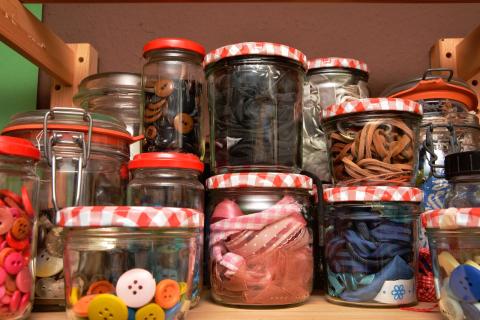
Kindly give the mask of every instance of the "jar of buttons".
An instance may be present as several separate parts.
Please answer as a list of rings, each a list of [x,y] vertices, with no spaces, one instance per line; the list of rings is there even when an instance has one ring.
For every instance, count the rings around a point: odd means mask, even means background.
[[[64,257],[65,293],[67,304],[67,315],[69,319],[89,318],[90,320],[111,319],[119,320],[152,318],[161,319],[184,319],[191,304],[194,273],[198,249],[203,240],[203,213],[193,209],[180,208],[128,207],[110,207],[72,207],[62,209],[59,213],[59,225],[65,229],[65,253]]]

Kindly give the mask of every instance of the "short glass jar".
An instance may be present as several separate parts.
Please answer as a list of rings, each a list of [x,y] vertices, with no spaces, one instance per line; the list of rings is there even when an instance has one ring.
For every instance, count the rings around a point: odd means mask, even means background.
[[[329,106],[323,110],[322,124],[327,136],[330,165],[334,184],[341,186],[351,185],[360,186],[364,185],[395,186],[412,186],[415,182],[416,173],[418,164],[418,136],[422,113],[422,106],[415,101],[389,98],[373,98],[356,100]]]
[[[214,173],[241,172],[299,172],[301,168],[302,110],[303,86],[307,64],[306,57],[298,50],[284,45],[262,42],[246,42],[219,48],[206,55],[204,62],[207,77],[210,118],[210,144],[211,166]]]
[[[1,266],[0,271],[1,284],[0,291],[0,319],[27,319],[32,311],[35,286],[33,278],[35,262],[37,222],[37,203],[39,184],[39,179],[35,172],[35,164],[40,158],[40,151],[28,140],[12,137],[0,136],[0,238],[2,242],[0,253]]]
[[[433,270],[435,279],[436,295],[439,300],[439,309],[445,319],[455,319],[476,320],[480,318],[480,228],[479,220],[480,208],[452,208],[446,209],[440,209],[427,211],[422,214],[422,222],[427,234],[432,256]]]
[[[234,173],[214,176],[207,180],[207,187],[210,191],[210,201],[207,209],[209,228],[209,267],[212,298],[217,302],[228,305],[261,306],[273,306],[292,305],[304,302],[309,298],[312,289],[313,269],[312,235],[311,230],[312,180],[304,175],[277,173]]]
[[[420,189],[405,187],[340,187],[325,189],[324,195],[327,205],[324,221],[325,263],[325,274],[327,281],[327,300],[336,304],[378,307],[411,305],[417,302],[415,279],[417,263],[417,245],[418,222],[422,193]]]
[[[328,58],[320,58],[309,60],[308,65],[307,80],[304,87],[303,114],[303,170],[314,175],[326,183],[331,183],[331,177],[328,165],[327,151],[325,134],[320,124],[321,114],[323,109],[330,105],[363,98],[369,98],[369,91],[367,85],[369,75],[367,65],[360,61],[354,59],[332,57]]]
[[[445,205],[446,208],[453,207],[459,208],[474,207],[480,207],[480,151],[470,151],[468,152],[453,153],[446,156],[445,161],[445,176],[449,184],[449,190],[446,198]]]
[[[146,61],[143,67],[142,87],[145,95],[145,103],[143,117],[145,139],[143,145],[143,152],[157,152],[170,151],[192,153],[203,159],[205,152],[205,143],[204,138],[205,134],[201,125],[207,115],[205,77],[202,65],[205,49],[199,44],[191,40],[171,38],[158,38],[147,43],[144,47],[144,57]]]
[[[110,207],[72,207],[62,209],[59,215],[59,225],[65,229],[65,252],[64,261],[68,320],[81,318],[98,319],[108,318],[118,320],[153,318],[162,319],[184,319],[191,303],[192,287],[197,248],[202,241],[203,233],[203,213],[193,209],[140,207]]]

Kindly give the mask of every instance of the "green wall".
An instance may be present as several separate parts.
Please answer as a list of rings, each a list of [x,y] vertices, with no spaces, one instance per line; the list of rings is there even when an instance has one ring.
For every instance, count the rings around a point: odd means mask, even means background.
[[[4,43],[0,41],[0,129],[8,122],[10,116],[18,112],[32,110],[36,109],[37,99],[38,69],[36,66],[10,48]],[[42,4],[27,4],[26,6],[38,19],[42,18]]]

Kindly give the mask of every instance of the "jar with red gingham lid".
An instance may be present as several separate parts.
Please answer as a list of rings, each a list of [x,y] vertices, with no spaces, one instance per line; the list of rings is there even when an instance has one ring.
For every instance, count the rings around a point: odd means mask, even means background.
[[[280,44],[265,42],[246,42],[225,46],[214,50],[205,56],[204,63],[207,78],[211,133],[210,140],[211,166],[215,174],[234,172],[299,172],[301,168],[301,141],[303,85],[307,66],[307,60],[304,54],[295,48]]]
[[[367,84],[369,76],[367,64],[356,59],[333,57],[326,58],[317,58],[308,61],[307,81],[304,86],[303,121],[303,170],[314,175],[324,182],[331,183],[331,177],[328,166],[326,142],[324,133],[320,123],[322,109],[330,105],[347,101],[369,97],[369,92]]]
[[[419,130],[422,117],[422,106],[418,103],[413,101],[394,98],[370,98],[349,101],[331,105],[323,109],[322,116],[322,126],[325,131],[327,138],[330,167],[334,184],[338,186],[414,186],[418,165],[418,152]]]
[[[325,274],[327,281],[327,301],[334,303],[347,305],[377,307],[414,305],[417,301],[416,286],[418,219],[420,212],[420,204],[423,195],[420,189],[408,187],[366,186],[364,187],[336,187],[325,189],[323,196],[327,205],[324,218]]]
[[[206,181],[209,192],[209,204],[207,210],[207,219],[209,234],[209,264],[211,292],[215,302],[230,305],[261,306],[277,306],[298,304],[307,300],[311,294],[313,275],[312,232],[311,227],[312,216],[311,209],[313,199],[312,194],[312,180],[308,177],[297,174],[275,173],[236,173],[213,176]]]
[[[451,207],[447,209],[437,209],[424,212],[421,217],[423,226],[426,230],[432,258],[435,283],[439,308],[444,317],[450,319],[463,319],[470,320],[479,319],[480,313],[479,305],[480,299],[480,208],[459,208]]]
[[[202,247],[204,218],[202,212],[193,209],[165,207],[110,206],[94,207],[67,207],[58,212],[58,224],[64,228],[65,236],[64,263],[65,285],[65,294],[67,305],[67,318],[72,320],[81,318],[98,319],[142,319],[146,318],[167,319],[184,319],[192,301],[195,266],[199,264],[197,250]]]

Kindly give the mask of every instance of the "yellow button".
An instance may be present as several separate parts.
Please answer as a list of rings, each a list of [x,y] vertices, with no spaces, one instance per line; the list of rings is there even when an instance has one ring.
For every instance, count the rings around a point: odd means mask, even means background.
[[[128,310],[126,304],[118,297],[114,295],[110,294],[99,294],[92,300],[88,307],[88,316],[89,320],[128,320]]]
[[[480,270],[480,265],[475,262],[471,260],[469,260],[464,263],[467,265],[469,265],[476,268]]]
[[[158,305],[154,303],[149,303],[151,304],[146,305],[138,310],[135,315],[135,320],[164,320],[165,318],[165,314],[163,309]]]
[[[180,295],[182,295],[186,293],[187,291],[187,283],[183,282],[179,282],[180,291]]]
[[[458,266],[459,266],[459,262],[448,252],[446,251],[442,251],[438,256],[439,265],[444,269],[448,276],[450,276],[451,272]]]
[[[74,305],[75,304],[77,303],[79,294],[79,288],[77,287],[72,287],[70,297],[70,304]]]

